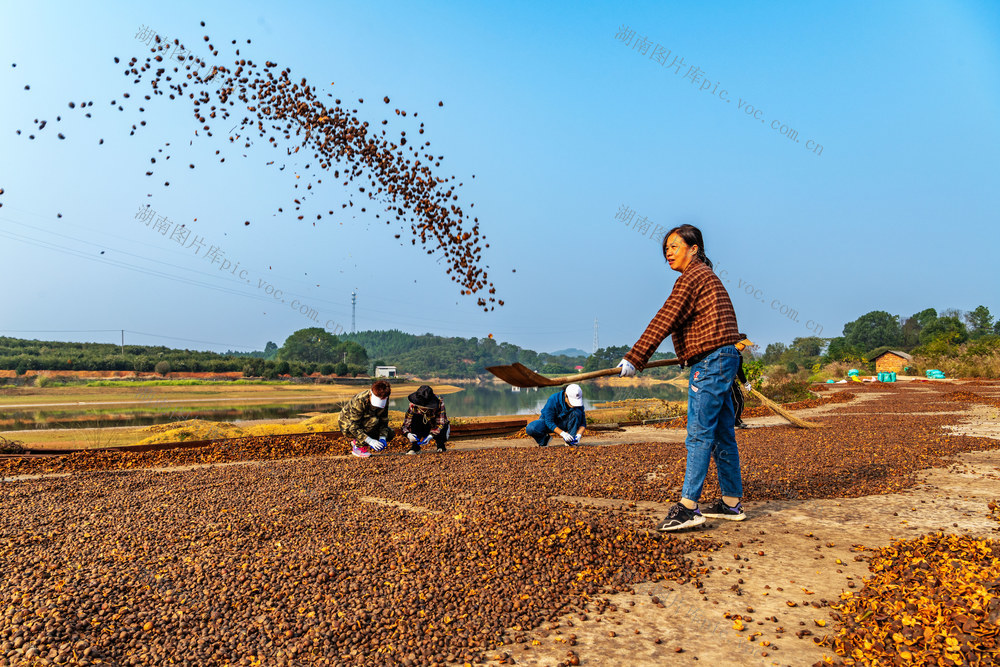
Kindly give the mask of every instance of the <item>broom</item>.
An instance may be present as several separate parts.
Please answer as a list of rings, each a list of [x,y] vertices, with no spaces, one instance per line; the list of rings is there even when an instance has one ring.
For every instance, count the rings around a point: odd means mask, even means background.
[[[821,428],[822,425],[804,420],[794,416],[788,411],[784,409],[777,403],[766,397],[747,383],[746,389],[761,401],[761,403],[786,420],[795,426],[802,428]],[[738,351],[742,352],[743,349],[756,346],[748,339],[744,339],[734,344]]]
[[[821,428],[823,425],[798,418],[783,408],[777,403],[768,398],[758,391],[750,387],[749,390],[760,402],[778,415],[790,422],[793,425],[802,428]]]

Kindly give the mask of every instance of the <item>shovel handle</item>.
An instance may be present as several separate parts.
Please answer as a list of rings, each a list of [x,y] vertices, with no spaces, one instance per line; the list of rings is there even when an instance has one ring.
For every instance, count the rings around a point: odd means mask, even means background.
[[[618,367],[583,373],[558,379],[560,384],[619,374],[620,370]],[[675,358],[673,359],[666,359],[654,361],[645,365],[644,370],[649,368],[673,365],[679,365],[682,360]]]

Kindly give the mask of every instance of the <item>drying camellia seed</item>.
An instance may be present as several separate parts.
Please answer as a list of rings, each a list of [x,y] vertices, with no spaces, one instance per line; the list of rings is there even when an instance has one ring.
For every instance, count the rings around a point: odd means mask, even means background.
[[[239,55],[228,63],[217,58],[220,52],[211,45],[209,35],[203,35],[205,57],[193,54],[175,58],[180,65],[169,69],[159,65],[185,47],[177,39],[170,41],[156,38],[143,62],[136,56],[128,60],[124,74],[132,86],[148,85],[145,101],[158,97],[171,102],[187,101],[191,106],[196,139],[249,148],[252,144],[249,134],[257,134],[270,149],[282,151],[289,159],[311,156],[319,170],[344,176],[343,186],[355,185],[358,195],[347,193],[349,206],[354,207],[353,196],[362,196],[383,207],[374,217],[409,233],[414,245],[441,251],[448,264],[446,275],[460,286],[463,295],[478,296],[476,303],[486,312],[503,305],[483,265],[483,250],[489,247],[482,235],[478,218],[468,216],[458,202],[460,185],[454,176],[442,176],[435,171],[445,156],[430,153],[431,142],[408,142],[405,129],[393,135],[386,129],[377,131],[353,109],[342,106],[339,98],[332,108],[319,99],[305,78],[293,81],[290,68],[279,69],[277,63],[265,59],[263,66]],[[213,137],[213,121],[225,124],[225,137]],[[94,102],[69,102],[70,110],[89,108]],[[131,125],[130,137],[146,126],[146,121]],[[312,161],[302,166],[303,172],[312,172]],[[121,96],[130,101],[129,91]]]

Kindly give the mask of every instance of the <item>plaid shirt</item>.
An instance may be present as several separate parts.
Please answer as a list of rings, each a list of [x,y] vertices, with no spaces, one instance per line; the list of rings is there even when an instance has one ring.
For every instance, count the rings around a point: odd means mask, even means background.
[[[640,338],[625,356],[638,370],[642,369],[667,335],[671,334],[676,355],[686,363],[691,358],[722,346],[740,341],[743,337],[738,330],[736,315],[730,298],[722,282],[708,265],[694,259],[688,266],[674,284],[671,294],[649,324]]]
[[[412,425],[414,417],[418,415],[426,423],[436,422],[436,427],[432,428],[430,434],[437,435],[449,424],[443,400],[438,397],[438,408],[422,408],[411,403],[405,415],[402,427],[404,435],[413,432]]]

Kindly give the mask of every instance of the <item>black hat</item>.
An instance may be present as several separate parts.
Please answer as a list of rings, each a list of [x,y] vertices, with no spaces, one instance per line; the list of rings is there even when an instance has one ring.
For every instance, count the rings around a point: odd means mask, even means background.
[[[427,385],[421,385],[415,392],[411,393],[408,397],[409,402],[420,407],[434,407],[439,403],[439,399],[433,392],[432,388]]]

